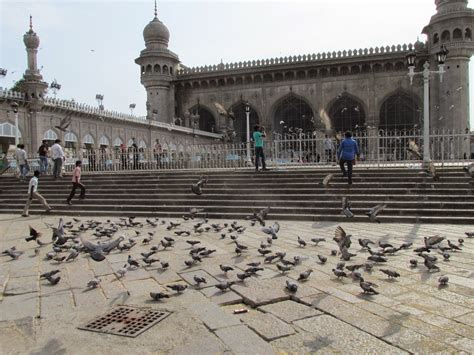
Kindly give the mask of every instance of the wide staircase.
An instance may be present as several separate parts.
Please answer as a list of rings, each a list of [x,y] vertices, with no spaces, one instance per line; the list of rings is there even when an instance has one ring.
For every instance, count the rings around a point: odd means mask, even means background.
[[[49,176],[41,177],[39,190],[54,209],[53,214],[92,216],[182,217],[191,207],[204,208],[210,218],[239,219],[270,205],[269,219],[320,221],[337,221],[348,220],[341,212],[341,200],[344,195],[352,204],[355,216],[350,220],[368,222],[368,217],[364,214],[372,207],[383,202],[388,205],[380,215],[380,222],[421,223],[453,223],[474,224],[474,180],[464,174],[461,168],[444,169],[440,171],[441,178],[436,182],[422,171],[404,168],[392,169],[367,169],[356,166],[353,185],[348,185],[337,169],[300,169],[274,170],[256,173],[252,170],[200,171],[167,171],[139,172],[132,174],[121,174],[83,175],[83,182],[87,187],[87,198],[83,201],[78,200],[79,190],[71,207],[64,202],[70,191],[71,184],[70,175],[55,181]],[[20,214],[27,198],[27,182],[21,182],[13,177],[1,176],[0,181],[0,213]],[[191,192],[191,184],[197,182],[200,175],[209,175],[209,182],[203,189],[203,194],[198,196]],[[320,183],[328,173],[334,173],[335,177],[327,188]],[[30,214],[44,213],[38,202],[33,202]]]

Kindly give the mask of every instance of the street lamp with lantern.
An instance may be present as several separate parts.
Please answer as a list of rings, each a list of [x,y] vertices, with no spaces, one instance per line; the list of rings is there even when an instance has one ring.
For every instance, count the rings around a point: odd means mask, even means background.
[[[408,75],[410,79],[410,85],[412,85],[414,76],[419,75],[423,75],[424,87],[424,105],[423,128],[423,164],[426,166],[430,161],[429,133],[430,125],[429,118],[430,120],[429,101],[429,82],[431,74],[439,74],[441,83],[443,80],[443,74],[445,73],[444,66],[447,55],[449,52],[443,44],[440,50],[436,55],[439,71],[429,71],[429,63],[427,60],[423,66],[423,71],[419,72],[415,72],[415,67],[416,53],[412,51],[413,52],[408,53],[406,57],[409,71]]]
[[[54,96],[56,99],[57,91],[61,89],[61,86],[56,80],[55,78],[51,84],[50,83],[50,88],[51,88]]]
[[[100,94],[96,94],[96,97],[95,97],[98,103],[99,107],[100,110],[104,110],[103,102],[104,96],[105,95]]]
[[[250,106],[248,101],[247,100],[245,104],[246,120],[246,142],[247,158],[247,162],[250,166],[251,161],[250,148]]]
[[[15,115],[15,145],[16,147],[19,143],[19,136],[18,117],[18,111],[19,105],[17,102],[13,101],[10,105]]]
[[[135,103],[131,103],[129,106],[130,112],[131,110],[131,115],[133,115],[133,112],[136,107],[136,104]]]

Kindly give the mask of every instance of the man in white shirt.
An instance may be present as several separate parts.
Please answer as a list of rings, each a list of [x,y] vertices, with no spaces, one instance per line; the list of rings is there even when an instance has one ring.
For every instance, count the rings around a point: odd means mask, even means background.
[[[52,209],[42,195],[38,193],[38,186],[40,173],[37,169],[35,172],[34,170],[34,176],[30,179],[28,191],[28,197],[22,216],[24,217],[28,217],[29,213],[29,208],[33,199],[34,198],[35,198],[40,201],[46,210],[46,212],[50,212]]]
[[[57,139],[51,148],[51,157],[53,161],[54,164],[53,169],[53,175],[55,179],[60,178],[61,176],[61,170],[64,159],[64,153],[62,148],[60,144],[61,140]]]
[[[19,167],[20,175],[20,180],[24,182],[25,178],[29,171],[29,166],[27,160],[27,155],[23,144],[17,144],[17,149],[15,153],[16,157],[17,165]]]

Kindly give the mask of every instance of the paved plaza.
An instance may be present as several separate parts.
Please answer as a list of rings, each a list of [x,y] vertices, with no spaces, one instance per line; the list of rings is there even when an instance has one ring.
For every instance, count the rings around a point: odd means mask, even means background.
[[[136,218],[144,227],[122,227],[112,236],[136,239],[137,243],[130,251],[113,250],[102,262],[93,261],[87,253],[81,253],[74,261],[62,262],[46,259],[45,255],[53,249],[48,245],[39,248],[35,242],[25,242],[29,225],[43,234],[40,239],[44,242],[51,242],[52,230],[46,224],[57,226],[59,216],[34,216],[23,218],[13,215],[0,215],[0,251],[13,247],[24,252],[16,261],[6,255],[0,255],[0,354],[28,353],[33,354],[137,354],[154,353],[213,354],[342,353],[350,354],[447,353],[474,353],[474,238],[469,239],[464,233],[473,231],[472,226],[452,225],[417,225],[401,224],[282,222],[278,237],[267,249],[275,252],[286,252],[285,260],[294,260],[294,256],[301,256],[301,262],[283,274],[275,261],[267,264],[257,250],[262,242],[267,243],[267,236],[259,225],[251,226],[250,221],[237,221],[237,225],[247,227],[242,233],[210,230],[197,234],[193,226],[202,219],[184,221],[176,228],[167,231],[170,220],[163,224],[160,219],[155,228],[140,218]],[[333,239],[338,224],[353,238],[350,252],[356,254],[345,266],[366,263],[369,252],[360,248],[357,238],[368,238],[375,242],[381,240],[397,246],[407,242],[414,242],[412,247],[387,256],[388,263],[375,264],[371,272],[359,269],[365,280],[378,284],[377,295],[362,294],[358,283],[349,277],[338,280],[332,271],[341,260],[330,252],[338,248]],[[143,307],[170,312],[169,316],[135,338],[85,331],[77,328],[120,305]],[[423,238],[438,234],[457,245],[462,237],[461,251],[449,251],[449,261],[444,261],[439,249],[432,249],[430,255],[436,256],[440,272],[430,273],[412,249],[423,246]],[[176,240],[172,247],[160,247],[153,257],[170,264],[163,270],[159,262],[146,267],[140,254],[158,245],[165,236]],[[186,240],[200,240],[199,246],[217,251],[188,267],[184,262],[192,260],[189,253],[192,248]],[[264,270],[242,281],[236,277],[252,262],[260,262]],[[39,274],[59,268],[60,282],[54,286]],[[122,278],[116,274],[127,262],[128,254],[138,261],[141,267],[128,269]],[[66,216],[65,222],[73,222],[72,228],[66,230],[66,235],[88,221],[91,217],[79,217],[79,223]],[[184,292],[178,294],[165,286],[172,284],[188,285]],[[230,236],[238,236],[237,243],[249,247],[239,255],[235,253],[236,246]],[[150,292],[165,292],[171,297],[156,301],[151,299]],[[228,291],[221,291],[214,286],[226,281],[236,281]],[[293,294],[285,288],[287,279],[299,285],[298,290]],[[94,243],[100,242],[89,230],[79,235]],[[121,221],[117,218],[96,218],[105,226]],[[314,270],[306,281],[297,281],[299,274],[308,269]],[[389,269],[400,274],[398,278],[390,279],[379,269]],[[101,280],[98,288],[88,288],[86,284],[95,277]],[[440,288],[437,280],[444,275],[449,277],[448,286]],[[149,232],[154,232],[153,240],[145,246],[142,242]],[[233,223],[225,220],[212,220],[202,225],[203,229],[212,223]],[[194,276],[204,277],[207,283],[196,286]],[[225,273],[219,268],[222,263],[235,269]],[[318,246],[311,242],[311,238],[326,238]],[[319,262],[317,254],[328,257],[325,265]],[[190,236],[177,236],[176,231],[190,231]],[[410,267],[410,259],[418,259],[418,267]],[[305,247],[298,245],[298,236],[307,242]],[[246,313],[233,314],[239,309],[247,309]],[[69,255],[68,250],[59,255]]]

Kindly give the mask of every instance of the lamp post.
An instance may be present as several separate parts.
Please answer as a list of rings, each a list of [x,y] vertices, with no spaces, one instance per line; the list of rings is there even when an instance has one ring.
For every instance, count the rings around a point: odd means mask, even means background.
[[[433,71],[429,70],[429,63],[427,60],[423,66],[423,71],[419,72],[415,72],[415,66],[416,52],[411,52],[406,55],[409,71],[408,75],[410,79],[410,85],[412,85],[414,76],[419,75],[423,75],[424,87],[424,106],[423,129],[423,165],[425,166],[431,161],[429,142],[430,117],[429,104],[429,82],[431,74],[439,74],[441,83],[443,80],[443,74],[445,73],[444,66],[448,52],[448,51],[444,45],[442,45],[440,51],[436,54],[438,65],[438,71]]]
[[[15,115],[15,145],[16,147],[19,143],[19,136],[18,117],[18,108],[19,106],[17,102],[13,101],[10,105]]]
[[[96,97],[95,97],[98,103],[99,107],[100,110],[104,110],[103,102],[104,96],[101,94],[96,94]]]
[[[56,98],[57,92],[57,91],[61,89],[61,86],[56,80],[55,78],[51,84],[50,83],[50,88],[52,89],[54,97]]]
[[[246,142],[247,158],[247,162],[250,166],[251,163],[250,146],[250,106],[247,100],[245,104],[246,120]]]
[[[129,106],[130,112],[131,110],[131,114],[133,117],[133,110],[136,108],[136,104],[135,103],[131,103]]]

